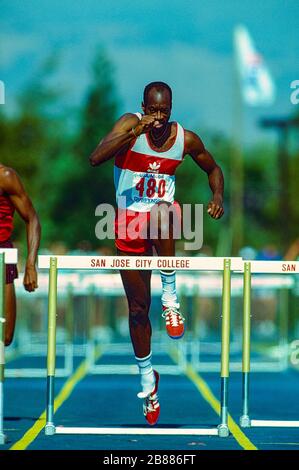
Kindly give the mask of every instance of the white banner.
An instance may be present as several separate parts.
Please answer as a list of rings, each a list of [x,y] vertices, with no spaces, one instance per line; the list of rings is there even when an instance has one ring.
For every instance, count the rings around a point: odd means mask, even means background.
[[[253,41],[249,34],[248,30],[243,26],[239,26],[235,28],[234,37],[234,43],[237,67],[241,82],[241,90],[244,101],[251,106],[269,105],[273,103],[275,99],[275,85],[261,55],[257,52]]]

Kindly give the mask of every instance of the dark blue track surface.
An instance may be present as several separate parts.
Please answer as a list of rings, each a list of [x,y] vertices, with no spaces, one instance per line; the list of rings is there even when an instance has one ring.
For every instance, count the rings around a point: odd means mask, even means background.
[[[129,427],[146,427],[142,412],[142,402],[135,396],[139,390],[139,377],[134,375],[87,375],[76,386],[70,397],[66,399],[55,415],[55,424],[64,426]],[[113,436],[65,435],[45,436],[43,430],[27,448],[33,450],[75,450],[184,450],[243,449],[233,435],[225,439],[214,436]],[[161,379],[159,393],[161,408],[159,427],[212,427],[218,424],[219,418],[208,402],[203,398],[194,384],[185,376],[163,375]],[[283,373],[256,373],[251,375],[251,417],[255,419],[266,419],[299,420],[299,403],[298,399],[299,381],[299,373],[293,369]],[[1,449],[8,449],[30,429],[45,409],[45,399],[46,383],[45,379],[27,379],[20,378],[5,380],[5,415],[4,428],[9,440]],[[299,429],[283,428],[250,428],[242,431],[258,449],[299,449]],[[238,425],[241,406],[241,373],[231,373],[229,389],[229,411]],[[220,396],[220,384],[219,373],[206,373],[200,375],[208,385],[218,400]],[[9,366],[20,367],[45,364],[46,360],[23,358],[12,362]],[[67,379],[56,379],[55,386],[56,396]],[[129,355],[121,359],[128,363],[134,363]],[[108,358],[105,354],[100,363],[107,363]]]

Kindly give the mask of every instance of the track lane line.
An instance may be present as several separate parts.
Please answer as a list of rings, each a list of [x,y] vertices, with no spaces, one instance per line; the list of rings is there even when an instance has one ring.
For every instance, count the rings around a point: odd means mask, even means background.
[[[193,368],[189,362],[184,373],[189,379],[196,387],[205,401],[208,403],[218,416],[220,416],[221,405],[219,401],[215,396],[207,383]],[[228,414],[228,426],[231,433],[240,446],[245,450],[259,450],[249,439],[244,433],[231,416],[232,415]],[[175,354],[171,353],[170,352],[170,356],[175,363],[178,363],[177,358]]]
[[[69,398],[75,387],[88,373],[88,363],[85,359],[78,367],[74,373],[66,382],[56,397],[54,401],[54,413],[60,408],[65,401]],[[29,445],[34,441],[45,426],[46,422],[46,409],[39,417],[32,427],[11,447],[10,446],[9,450],[26,450]],[[97,352],[96,359],[97,360],[101,357],[102,351]]]

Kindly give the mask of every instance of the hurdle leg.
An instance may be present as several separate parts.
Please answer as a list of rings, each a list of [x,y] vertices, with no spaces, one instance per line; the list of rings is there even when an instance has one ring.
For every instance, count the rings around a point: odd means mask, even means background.
[[[73,342],[74,334],[74,309],[73,302],[74,304],[73,293],[73,288],[70,283],[67,287],[66,312],[65,310],[65,325],[67,336],[65,347],[65,369],[67,374],[69,375],[73,372],[74,364],[74,340]]]
[[[288,315],[289,307],[289,293],[288,288],[281,288],[279,294],[278,314],[279,322],[279,337],[280,335],[279,343],[280,351],[282,351],[280,359],[280,370],[288,370],[288,360],[289,362],[288,353],[288,325],[289,319]]]
[[[199,286],[196,284],[193,289],[192,294],[192,333],[191,356],[191,362],[193,367],[197,370],[199,370],[200,364],[200,325],[199,327],[200,317],[199,319],[200,313]]]
[[[49,284],[49,290],[48,297],[49,295],[48,312],[48,338],[47,361],[47,397],[46,418],[45,435],[51,435],[55,434],[54,417],[54,387],[55,371],[56,349],[56,326],[57,304],[57,258],[51,257],[50,261]]]
[[[5,359],[5,297],[5,272],[4,253],[0,253],[0,445],[6,444],[5,443],[6,438],[4,432],[4,381]]]
[[[92,284],[89,289],[87,300],[87,324],[86,337],[87,341],[86,352],[86,358],[90,371],[94,367],[96,367],[96,339],[93,331],[92,331],[95,326],[96,322],[96,295],[95,286]]]
[[[230,338],[230,309],[231,287],[231,263],[230,259],[225,259],[224,262],[223,279],[222,302],[222,332],[221,355],[221,421],[218,427],[218,437],[228,437],[229,433],[228,422],[228,391],[229,369]]]
[[[251,319],[251,262],[245,262],[244,265],[243,296],[243,346],[242,369],[242,402],[243,412],[240,418],[240,425],[245,428],[251,426],[251,423],[249,415],[249,385],[250,363],[250,341]]]

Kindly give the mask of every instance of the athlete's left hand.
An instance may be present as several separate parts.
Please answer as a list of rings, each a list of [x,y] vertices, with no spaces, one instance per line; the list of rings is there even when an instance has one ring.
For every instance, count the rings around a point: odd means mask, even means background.
[[[224,212],[222,198],[221,196],[214,195],[213,199],[209,202],[207,211],[212,218],[217,219],[221,218],[223,216]]]
[[[37,282],[37,274],[36,269],[34,265],[26,265],[23,283],[26,291],[32,292],[38,287]]]

